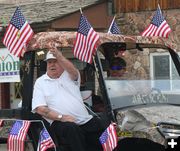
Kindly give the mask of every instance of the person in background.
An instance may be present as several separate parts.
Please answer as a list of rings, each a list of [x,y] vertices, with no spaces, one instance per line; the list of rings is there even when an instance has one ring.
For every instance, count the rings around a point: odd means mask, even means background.
[[[111,59],[110,62],[109,76],[112,77],[120,77],[124,75],[126,71],[126,63],[124,59],[119,57],[115,57]]]
[[[80,89],[80,76],[79,72],[71,62],[63,56],[61,52],[56,49],[58,48],[51,48],[46,56],[47,68],[46,73],[37,79],[34,86],[32,102],[32,112],[36,112],[42,116],[50,123],[50,127],[56,134],[59,141],[62,138],[69,144],[71,151],[87,151],[87,144],[94,145],[97,150],[100,151],[103,149],[99,141],[99,137],[106,128],[108,126],[101,123],[103,122],[98,118],[91,116],[84,105],[83,100],[81,96]]]

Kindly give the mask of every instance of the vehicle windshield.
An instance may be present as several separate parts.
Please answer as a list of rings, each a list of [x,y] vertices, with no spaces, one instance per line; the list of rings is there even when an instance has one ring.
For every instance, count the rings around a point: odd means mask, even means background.
[[[160,105],[167,104],[180,105],[179,97],[180,99],[180,78],[170,54],[168,50],[163,48],[142,48],[140,52],[138,49],[133,49],[127,50],[123,49],[113,50],[104,50],[104,54],[100,55],[101,64],[103,65],[103,60],[108,60],[108,64],[106,68],[103,73],[103,77],[104,79],[107,92],[111,105],[112,109],[121,109],[123,108],[144,105]],[[116,59],[116,63],[114,65],[114,58]],[[120,63],[117,63],[117,59]],[[104,55],[104,59],[102,56]]]

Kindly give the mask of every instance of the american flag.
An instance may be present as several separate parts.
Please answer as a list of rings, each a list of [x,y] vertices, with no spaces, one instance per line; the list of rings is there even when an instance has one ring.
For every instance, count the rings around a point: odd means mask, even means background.
[[[108,33],[115,34],[121,34],[120,29],[119,29],[117,24],[115,20],[115,17],[114,17],[109,28]]]
[[[3,120],[0,119],[0,126],[1,128],[3,124]]]
[[[76,40],[74,45],[73,52],[74,56],[80,60],[88,63],[92,63],[92,58],[94,54],[95,56],[97,45],[97,43],[99,39],[99,35],[93,29],[88,21],[85,16],[81,15],[80,20],[80,22],[76,36]]]
[[[37,151],[45,151],[49,148],[53,148],[54,147],[55,149],[55,145],[47,130],[44,128],[43,128],[40,133],[39,142],[38,143],[38,147]]]
[[[107,129],[103,132],[99,139],[101,144],[102,144],[103,150],[106,151],[111,151],[117,146],[117,142],[118,142],[116,130],[114,126],[114,124],[110,124]]]
[[[30,121],[27,121],[17,120],[13,125],[10,131],[8,138],[8,150],[11,151],[24,151],[24,143],[27,133],[28,130],[30,125]]]
[[[167,22],[166,21],[163,15],[162,14],[160,7],[158,7],[155,14],[152,19],[151,24],[140,34],[143,36],[155,36],[164,37],[168,38],[168,36],[172,30],[171,29]]]
[[[33,35],[33,31],[28,23],[24,17],[19,7],[17,7],[15,12],[14,13],[13,17],[12,17],[10,22],[6,30],[5,34],[3,38],[3,44],[7,47],[10,52],[16,56],[20,57],[25,51],[26,47],[27,44],[32,37]]]

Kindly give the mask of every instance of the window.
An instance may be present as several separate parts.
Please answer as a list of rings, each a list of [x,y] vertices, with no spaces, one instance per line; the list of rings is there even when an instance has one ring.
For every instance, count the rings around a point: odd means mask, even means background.
[[[155,80],[153,86],[161,89],[164,90],[180,90],[180,78],[173,62],[171,58],[170,54],[166,53],[154,53],[150,55],[150,59],[151,79]]]

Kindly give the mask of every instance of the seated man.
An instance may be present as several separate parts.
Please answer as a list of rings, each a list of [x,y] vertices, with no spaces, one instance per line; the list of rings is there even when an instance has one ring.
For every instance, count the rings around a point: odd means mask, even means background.
[[[119,77],[123,76],[126,71],[126,63],[124,59],[119,57],[114,57],[114,58],[110,60],[110,64],[109,75],[111,77]]]
[[[102,150],[101,144],[99,142],[99,138],[100,136],[107,126],[103,125],[100,119],[96,118],[89,114],[87,110],[84,105],[81,95],[80,90],[80,76],[79,72],[71,62],[63,56],[61,52],[54,48],[49,51],[46,56],[47,68],[47,72],[36,80],[34,87],[32,103],[32,111],[36,112],[45,118],[50,124],[50,128],[54,130],[59,140],[62,138],[69,144],[71,151],[85,151],[87,148],[87,144],[95,145],[98,151]],[[58,143],[61,144],[61,142]]]

